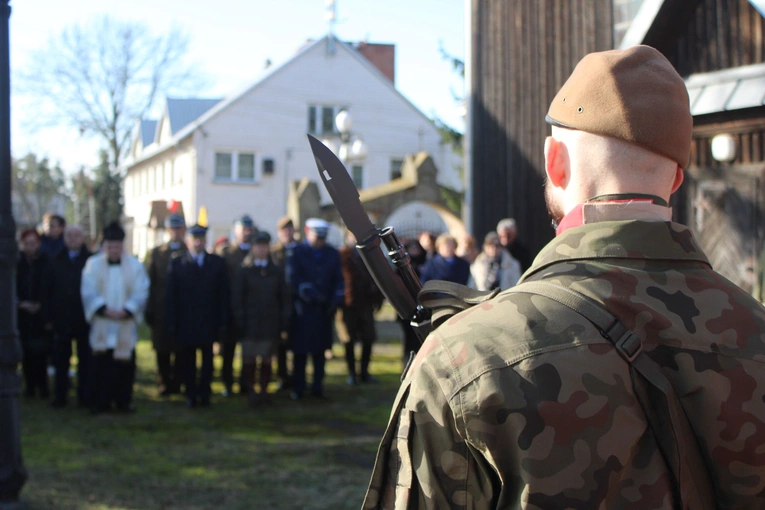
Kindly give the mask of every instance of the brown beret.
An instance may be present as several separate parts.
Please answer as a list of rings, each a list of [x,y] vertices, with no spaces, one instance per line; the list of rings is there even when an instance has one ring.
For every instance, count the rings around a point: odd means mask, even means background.
[[[293,226],[294,228],[294,224],[292,220],[289,216],[285,216],[281,218],[280,218],[277,223],[277,229],[280,230],[288,227],[289,226]]]
[[[546,119],[552,125],[608,136],[634,143],[674,161],[685,169],[689,163],[693,120],[690,112],[689,97],[683,80],[667,59],[656,49],[646,46],[635,46],[625,50],[613,50],[588,54],[580,61],[551,104]]]

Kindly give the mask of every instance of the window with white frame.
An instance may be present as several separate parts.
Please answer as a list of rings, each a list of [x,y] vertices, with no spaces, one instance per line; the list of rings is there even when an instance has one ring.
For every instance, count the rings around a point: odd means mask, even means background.
[[[253,183],[258,181],[258,177],[257,168],[256,164],[257,160],[256,154],[251,152],[235,152],[216,152],[215,157],[214,178],[218,181],[247,182]]]
[[[341,106],[319,105],[308,105],[308,132],[312,134],[337,134],[337,129],[335,125],[335,118],[341,110],[347,110],[347,107]]]
[[[157,166],[156,175],[156,187],[157,191],[159,191],[163,190],[164,182],[164,166],[160,164],[160,165]]]

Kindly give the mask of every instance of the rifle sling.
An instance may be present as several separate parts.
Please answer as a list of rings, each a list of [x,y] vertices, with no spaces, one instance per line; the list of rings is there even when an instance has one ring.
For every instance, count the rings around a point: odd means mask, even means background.
[[[619,354],[630,366],[630,373],[634,391],[672,476],[675,499],[680,502],[683,509],[710,509],[716,507],[714,492],[704,458],[695,435],[676,392],[657,364],[643,352],[642,340],[600,304],[575,291],[550,283],[539,281],[529,281],[512,288],[505,292],[539,295],[562,304],[584,317],[596,327],[602,336],[612,343]],[[432,322],[434,329],[453,315],[495,297],[499,291],[478,291],[455,283],[435,280],[426,282],[417,297],[421,305],[433,311]]]

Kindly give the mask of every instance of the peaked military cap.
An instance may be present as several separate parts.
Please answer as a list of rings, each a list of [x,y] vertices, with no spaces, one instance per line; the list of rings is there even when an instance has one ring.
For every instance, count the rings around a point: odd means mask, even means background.
[[[281,230],[282,229],[292,226],[294,226],[294,224],[292,220],[289,216],[285,216],[281,218],[280,218],[277,223],[277,229]]]
[[[166,218],[164,223],[166,228],[181,228],[185,227],[185,222],[184,217],[178,214],[174,213]]]
[[[255,227],[254,223],[252,219],[249,215],[245,214],[240,217],[240,218],[236,220],[235,224],[240,225],[244,228],[253,228]]]
[[[255,244],[259,244],[263,243],[267,244],[271,242],[271,237],[269,233],[265,231],[257,231],[251,238],[251,242]]]
[[[324,220],[317,218],[309,218],[305,224],[306,228],[316,233],[317,236],[321,238],[326,238],[328,234],[329,227],[329,223]]]
[[[195,224],[188,229],[188,232],[191,236],[196,237],[202,237],[206,236],[207,231],[207,227],[202,226],[198,224]]]
[[[552,125],[615,138],[636,144],[674,161],[684,169],[689,165],[693,121],[690,111],[689,98],[685,83],[669,61],[657,49],[642,45],[623,50],[612,50],[587,54],[577,65],[552,102],[545,120]]]

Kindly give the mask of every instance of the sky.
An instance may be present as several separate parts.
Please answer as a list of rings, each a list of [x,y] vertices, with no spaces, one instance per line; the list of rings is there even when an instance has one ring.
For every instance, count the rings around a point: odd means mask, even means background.
[[[173,24],[183,27],[190,37],[189,58],[209,79],[211,85],[194,96],[203,97],[224,97],[237,93],[260,76],[267,58],[276,66],[290,59],[306,40],[325,36],[328,30],[325,14],[327,0],[11,0],[10,30],[12,143],[12,155],[18,158],[31,151],[59,163],[66,172],[97,165],[98,140],[82,138],[77,129],[68,127],[30,128],[30,120],[35,118],[34,103],[19,95],[13,85],[13,78],[30,60],[32,52],[46,47],[48,40],[67,26],[88,21],[105,13],[116,19],[145,22],[154,35],[164,34]],[[342,40],[396,44],[396,85],[399,91],[430,118],[436,116],[461,132],[465,129],[454,95],[464,93],[464,83],[440,54],[440,44],[450,55],[465,58],[464,0],[336,0],[336,21],[333,31]]]

